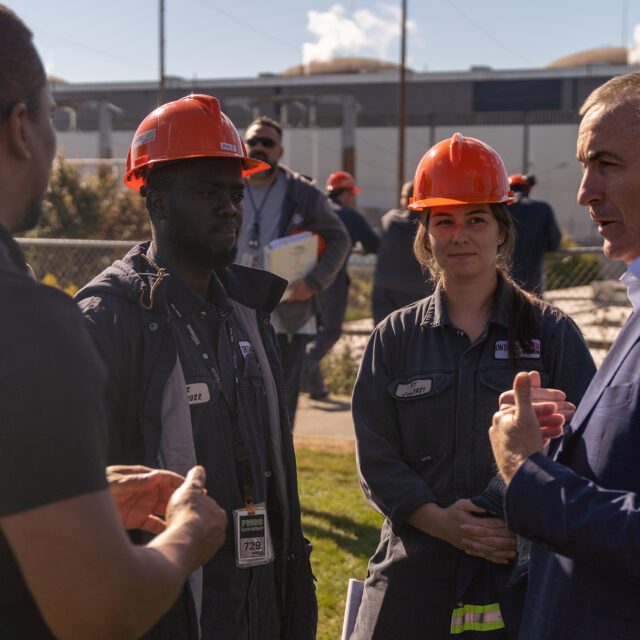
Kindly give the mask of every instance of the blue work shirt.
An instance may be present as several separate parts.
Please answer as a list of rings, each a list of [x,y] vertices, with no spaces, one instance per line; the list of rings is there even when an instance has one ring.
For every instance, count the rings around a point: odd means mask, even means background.
[[[542,293],[543,267],[544,253],[557,251],[560,245],[561,234],[552,209],[546,202],[535,200],[525,196],[515,203],[509,206],[508,210],[512,217],[516,233],[516,242],[512,258],[511,276],[526,290],[536,293]]]

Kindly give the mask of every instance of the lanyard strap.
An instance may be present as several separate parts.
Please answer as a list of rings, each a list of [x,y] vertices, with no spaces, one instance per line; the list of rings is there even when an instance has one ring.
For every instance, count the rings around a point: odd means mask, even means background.
[[[235,400],[235,408],[225,393],[221,374],[213,361],[207,364],[219,385],[232,415],[233,442],[234,456],[236,463],[237,472],[244,498],[247,505],[252,503],[253,490],[251,470],[246,447],[239,424],[239,404],[241,400],[238,394],[239,376],[239,367],[235,336],[230,317],[226,323],[227,335],[232,355],[234,380]],[[182,314],[175,304],[169,303],[170,308],[180,321],[196,348],[201,347],[201,356],[206,360],[210,359],[196,331],[190,324],[185,322]]]
[[[250,184],[247,181],[247,192],[252,206],[254,210],[254,218],[252,226],[251,235],[249,242],[249,247],[254,251],[259,249],[260,245],[260,228],[261,214],[273,187],[279,178],[277,177],[271,182],[259,207],[257,207],[253,196]]]

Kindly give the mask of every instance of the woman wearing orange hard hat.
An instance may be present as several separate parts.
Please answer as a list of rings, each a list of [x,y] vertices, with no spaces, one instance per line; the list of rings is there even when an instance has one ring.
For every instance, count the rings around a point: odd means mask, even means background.
[[[420,224],[413,248],[418,260],[431,273],[436,285],[433,295],[394,312],[376,327],[365,351],[352,398],[360,480],[369,503],[385,516],[379,546],[370,560],[362,601],[352,640],[425,638],[440,640],[463,633],[465,638],[510,638],[518,615],[504,621],[503,613],[519,612],[517,605],[502,613],[499,602],[516,556],[516,540],[502,519],[502,489],[497,481],[487,432],[501,392],[510,389],[516,372],[533,370],[543,385],[565,390],[569,401],[577,404],[595,369],[589,351],[573,322],[559,311],[523,291],[510,278],[507,270],[515,235],[507,207],[513,198],[503,161],[493,149],[481,141],[457,133],[426,151],[416,170],[411,208],[420,214]],[[560,407],[569,414],[573,406],[567,402]]]

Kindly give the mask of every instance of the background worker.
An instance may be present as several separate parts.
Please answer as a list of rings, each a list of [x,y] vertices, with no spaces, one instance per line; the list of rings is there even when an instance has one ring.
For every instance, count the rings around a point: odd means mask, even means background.
[[[515,557],[515,539],[500,517],[488,518],[488,507],[478,507],[473,500],[484,493],[495,473],[495,465],[483,421],[497,411],[500,392],[509,389],[516,372],[534,368],[545,378],[565,387],[569,401],[578,402],[595,369],[589,350],[575,324],[561,312],[519,288],[508,276],[507,265],[515,238],[507,206],[511,198],[506,170],[499,155],[483,142],[457,133],[428,150],[416,169],[412,208],[421,214],[414,250],[420,263],[431,272],[437,284],[433,295],[392,313],[376,327],[364,352],[352,401],[360,481],[370,505],[385,516],[379,544],[369,562],[363,596],[352,640],[413,640],[418,633],[429,640],[448,640],[452,633],[504,639],[508,636],[497,605],[510,573],[506,563]],[[468,554],[482,559],[477,571],[487,578],[470,591],[459,569],[467,564]]]
[[[413,246],[420,216],[408,209],[409,199],[413,191],[413,180],[403,185],[400,196],[400,208],[390,210],[381,217],[381,226],[380,245],[373,277],[372,306],[373,321],[375,326],[393,311],[417,301],[431,294],[434,286],[429,276],[417,260],[413,252]]]
[[[283,152],[282,139],[282,127],[273,119],[262,116],[249,125],[244,138],[251,158],[258,159],[271,165],[269,170],[251,176],[246,180],[245,219],[238,241],[238,260],[242,265],[264,268],[264,249],[271,240],[304,230],[318,234],[324,242],[324,250],[314,268],[302,279],[289,283],[290,294],[286,301],[279,304],[272,316],[280,347],[289,414],[292,427],[294,423],[307,342],[317,333],[316,314],[318,310],[317,294],[331,284],[347,258],[351,245],[348,233],[325,197],[307,178],[279,164]]]
[[[307,344],[304,382],[311,399],[323,399],[329,395],[320,366],[320,361],[329,351],[340,337],[347,307],[350,282],[347,257],[333,283],[319,295],[320,305],[320,329],[316,336]],[[363,254],[378,252],[379,238],[366,219],[355,207],[357,194],[360,190],[356,185],[353,176],[345,171],[336,171],[327,178],[326,191],[334,210],[348,231],[352,246],[359,245]]]
[[[109,378],[109,407],[110,459],[146,464],[159,460],[168,468],[179,472],[196,460],[208,471],[207,491],[228,514],[227,543],[200,574],[190,577],[189,592],[149,634],[149,638],[200,638],[204,640],[310,640],[315,637],[316,601],[308,554],[301,528],[294,453],[274,332],[268,320],[287,284],[269,272],[234,265],[237,239],[242,224],[243,176],[269,168],[264,162],[249,158],[235,126],[221,111],[216,97],[195,94],[159,107],[142,121],[134,136],[127,161],[125,184],[145,197],[152,224],[152,242],[140,243],[76,294],[94,340],[104,360]]]
[[[557,251],[560,245],[561,233],[551,207],[548,203],[530,198],[530,190],[537,183],[533,175],[514,174],[509,177],[510,186],[516,197],[515,201],[509,208],[514,224],[516,232],[516,244],[512,259],[511,275],[524,289],[538,295],[542,294],[544,253]]]
[[[225,514],[203,493],[204,473],[200,466],[191,472],[182,486],[180,476],[132,467],[113,468],[105,478],[105,373],[76,305],[65,294],[35,282],[28,274],[22,252],[11,235],[31,229],[38,221],[55,149],[55,135],[50,121],[55,106],[48,88],[44,68],[33,45],[30,31],[9,8],[0,5],[0,294],[0,408],[0,637],[35,640],[57,638],[134,639],[144,633],[174,602],[188,574],[206,561],[224,542]],[[132,546],[122,526],[161,532],[148,546]],[[167,513],[164,523],[156,516]]]

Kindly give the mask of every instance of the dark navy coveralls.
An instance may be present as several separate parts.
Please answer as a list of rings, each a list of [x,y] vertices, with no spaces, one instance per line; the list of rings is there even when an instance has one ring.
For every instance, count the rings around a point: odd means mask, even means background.
[[[441,284],[437,285],[434,295],[391,314],[376,328],[366,348],[353,394],[353,409],[360,478],[365,496],[373,508],[385,515],[378,548],[370,559],[362,603],[352,640],[412,640],[418,637],[439,640],[449,638],[453,612],[458,606],[457,564],[463,553],[442,540],[429,536],[404,522],[421,505],[432,501],[445,508],[459,499],[481,495],[496,471],[488,436],[493,413],[497,410],[499,393],[511,388],[516,371],[539,370],[543,385],[563,389],[571,402],[578,403],[595,370],[588,348],[574,322],[547,305],[539,317],[540,331],[531,351],[521,353],[514,371],[506,350],[511,287],[500,277],[495,304],[484,333],[472,345],[464,332],[455,328],[448,317]]]

